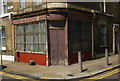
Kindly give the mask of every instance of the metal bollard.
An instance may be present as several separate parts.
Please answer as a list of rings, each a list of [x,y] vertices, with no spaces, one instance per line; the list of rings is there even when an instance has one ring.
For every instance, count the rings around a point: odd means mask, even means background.
[[[105,63],[108,67],[109,63],[109,59],[108,52],[108,48],[105,48]]]
[[[79,67],[79,71],[82,72],[83,71],[82,68],[82,57],[81,52],[78,52],[78,59]]]

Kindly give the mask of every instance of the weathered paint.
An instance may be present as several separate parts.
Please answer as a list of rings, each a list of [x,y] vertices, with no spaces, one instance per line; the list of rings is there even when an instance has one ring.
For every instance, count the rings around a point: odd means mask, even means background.
[[[48,46],[49,48],[48,43],[48,26],[47,19],[47,15],[46,17],[45,24],[46,36],[46,65],[49,66],[49,55]]]
[[[15,61],[24,62],[25,63],[29,63],[27,62],[31,59],[36,63],[34,64],[46,66],[46,55],[44,54],[40,54],[26,53],[20,53],[20,57],[18,59],[17,54],[16,52],[15,57]]]
[[[35,16],[33,17],[24,18],[15,20],[13,20],[14,24],[19,24],[32,22],[44,20],[46,20],[47,17],[47,20],[65,20],[65,15],[63,14],[50,14],[50,15],[46,17],[46,15]]]
[[[73,53],[69,54],[70,65],[71,64],[79,63],[78,62],[78,53]],[[91,55],[90,51],[86,51],[81,54],[83,54],[82,57],[82,61],[87,61],[85,60],[91,59]]]
[[[73,20],[84,21],[91,21],[91,16],[84,15],[80,15],[76,14],[68,13],[68,18]]]
[[[70,60],[70,64],[72,64],[77,63],[78,59],[78,57],[77,53],[75,54],[68,54],[68,19],[79,20],[81,20],[90,21],[91,17],[89,16],[80,15],[72,14],[69,13],[68,16],[63,13],[64,14],[58,13],[50,13],[48,16],[44,15],[37,16],[25,18],[17,20],[13,20],[14,24],[19,24],[31,22],[34,22],[42,20],[46,20],[46,29],[47,27],[47,20],[65,20],[66,18],[66,23],[65,28],[64,30],[58,29],[60,30],[56,29],[57,30],[53,29],[50,29],[50,31],[46,31],[46,35],[48,35],[45,37],[49,38],[49,39],[47,39],[46,43],[48,43],[48,45],[46,45],[47,52],[44,56],[44,54],[38,54],[20,53],[21,58],[20,56],[19,60],[20,58],[20,62],[24,62],[28,63],[28,60],[32,58],[34,60],[35,60],[36,64],[41,65],[47,65],[48,67],[49,63],[49,60],[51,60],[51,64],[55,65],[58,64],[63,64],[68,65]],[[90,58],[90,55],[85,53],[84,55],[84,59],[86,59]],[[16,61],[18,61],[18,59],[19,58],[15,57]],[[41,61],[45,61],[43,62],[41,64]],[[50,41],[50,45],[49,46],[49,41]],[[50,35],[50,39],[49,37],[49,33]],[[39,59],[40,60],[37,60],[35,59]],[[56,44],[53,44],[54,43]],[[68,56],[69,55],[71,56]],[[26,58],[28,59],[25,59]]]
[[[68,49],[69,51],[68,44],[68,16],[66,16],[66,20],[65,29],[65,65],[68,65],[69,63],[69,53]]]
[[[61,64],[65,64],[65,37],[64,33],[65,35],[65,30],[57,29],[50,29],[50,44],[51,58],[51,63],[52,65]]]
[[[65,14],[51,14],[48,16],[48,20],[65,20]]]

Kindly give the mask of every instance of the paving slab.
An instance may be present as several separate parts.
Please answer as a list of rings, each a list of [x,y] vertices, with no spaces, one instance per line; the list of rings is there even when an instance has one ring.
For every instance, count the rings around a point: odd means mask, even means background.
[[[90,76],[103,72],[108,70],[119,66],[120,65],[118,61],[120,60],[118,58],[120,54],[115,54],[117,55],[113,55],[109,56],[109,63],[111,63],[111,65],[107,66],[105,64],[105,58],[101,58],[93,60],[85,61],[81,64],[83,64],[83,70],[82,74],[80,71],[79,73],[79,64],[77,63],[78,64],[73,64],[68,66],[62,65],[50,66],[46,67],[48,66],[42,66],[38,65],[30,66],[29,64],[25,63],[16,62],[6,61],[4,59],[3,64],[8,67],[4,69],[4,71],[20,74],[21,74],[34,77],[36,78],[45,79],[70,79],[81,78]]]

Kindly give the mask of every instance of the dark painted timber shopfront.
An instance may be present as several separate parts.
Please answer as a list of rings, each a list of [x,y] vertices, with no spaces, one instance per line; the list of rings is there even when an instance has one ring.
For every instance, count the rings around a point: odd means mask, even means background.
[[[67,65],[71,64],[78,63],[78,52],[81,51],[82,53],[82,61],[87,60],[92,58],[94,53],[99,53],[100,55],[102,51],[104,54],[104,48],[99,47],[102,45],[108,45],[109,49],[111,49],[112,43],[110,40],[113,40],[110,36],[112,32],[108,32],[108,31],[112,31],[112,24],[107,24],[111,22],[111,16],[105,14],[101,14],[97,11],[95,16],[94,14],[94,10],[87,9],[81,8],[79,9],[74,7],[68,8],[64,7],[65,5],[65,3],[61,3],[61,5],[48,5],[48,9],[46,9],[40,10],[39,7],[34,8],[33,7],[34,11],[30,11],[25,13],[25,11],[21,12],[18,14],[13,14],[13,25],[15,32],[15,60],[19,62],[23,62],[28,63],[31,59],[36,64],[45,66],[54,65]],[[109,40],[107,43],[106,39]],[[93,28],[92,30],[93,26],[95,26],[94,29]],[[64,8],[61,9],[61,6]],[[60,9],[59,7],[55,7],[60,6]],[[48,3],[51,4],[53,3]],[[94,20],[95,22],[92,21]]]
[[[78,51],[82,50],[83,54],[82,55],[83,60],[86,60],[91,58],[91,17],[92,19],[91,14],[87,14],[83,13],[78,14],[62,12],[52,12],[48,15],[45,15],[47,14],[31,17],[24,18],[18,19],[13,19],[15,31],[15,42],[16,52],[15,59],[16,61],[28,63],[30,59],[31,60],[32,60],[36,63],[34,64],[42,65],[46,66],[48,63],[52,65],[65,64],[73,64],[78,62]]]

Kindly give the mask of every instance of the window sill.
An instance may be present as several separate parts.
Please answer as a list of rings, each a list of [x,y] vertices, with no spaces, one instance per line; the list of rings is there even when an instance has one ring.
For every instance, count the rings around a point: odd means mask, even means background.
[[[6,47],[2,47],[2,50],[6,50]]]
[[[101,48],[106,48],[108,46],[106,45],[100,45]]]
[[[46,52],[38,52],[26,51],[20,51],[16,50],[15,52],[27,53],[36,54],[46,54]]]

